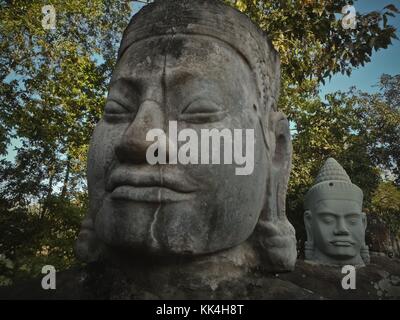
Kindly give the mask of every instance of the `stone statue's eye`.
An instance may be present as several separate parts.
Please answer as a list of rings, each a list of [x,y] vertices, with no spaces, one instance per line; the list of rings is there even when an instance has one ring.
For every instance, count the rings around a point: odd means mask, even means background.
[[[328,224],[330,224],[334,222],[335,220],[335,218],[333,216],[329,215],[323,215],[321,220],[325,223]]]
[[[359,220],[360,219],[356,216],[350,216],[349,218],[348,216],[346,220],[349,221],[347,222],[353,225],[357,224]]]
[[[221,106],[212,101],[204,99],[198,99],[189,104],[182,112],[179,118],[181,120],[194,123],[201,123],[214,122],[222,120],[226,115],[226,110]]]

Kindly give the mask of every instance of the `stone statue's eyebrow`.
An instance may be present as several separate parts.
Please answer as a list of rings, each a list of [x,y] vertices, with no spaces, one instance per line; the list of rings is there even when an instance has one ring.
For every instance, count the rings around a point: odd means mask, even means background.
[[[330,211],[328,210],[320,210],[318,213],[318,215],[329,215],[338,216],[338,214]]]
[[[353,212],[349,212],[351,213],[347,213],[346,212],[345,217],[357,216],[357,217],[362,215],[359,213]]]
[[[169,73],[165,75],[165,80],[168,86],[169,87],[173,87],[181,85],[186,83],[196,78],[198,78],[198,74],[186,71],[177,70],[172,71],[174,72],[167,72]]]
[[[166,74],[164,76],[165,89],[168,91],[172,91],[176,88],[181,89],[180,87],[183,87],[190,84],[192,81],[196,81],[196,85],[198,89],[194,94],[189,94],[183,98],[182,104],[186,107],[188,103],[192,101],[194,96],[204,96],[204,93],[206,93],[207,98],[214,99],[218,98],[222,93],[220,84],[216,81],[212,79],[206,77],[200,73],[196,72],[192,72],[184,70],[172,70],[170,71]]]
[[[127,78],[123,77],[125,78],[120,78],[114,81],[110,84],[109,91],[108,99],[113,100],[120,101],[128,103],[130,102],[129,100],[133,98],[140,90],[140,85],[138,80],[130,78]]]
[[[172,88],[184,85],[191,82],[191,81],[195,80],[201,83],[201,82],[206,83],[209,88],[220,90],[221,89],[219,83],[213,79],[206,76],[201,72],[182,70],[169,68],[167,73],[164,73],[164,79],[166,84],[168,88]]]
[[[123,77],[116,80],[115,80],[110,83],[110,90],[115,88],[118,89],[123,88],[127,86],[133,88],[137,90],[140,86],[139,80],[137,79],[125,77]]]

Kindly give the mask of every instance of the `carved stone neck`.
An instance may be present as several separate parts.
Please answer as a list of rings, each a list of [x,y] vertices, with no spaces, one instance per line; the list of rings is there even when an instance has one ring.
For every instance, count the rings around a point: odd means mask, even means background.
[[[122,252],[117,252],[109,253],[110,267],[107,267],[107,273],[112,273],[118,278],[122,278],[127,282],[146,289],[150,291],[157,290],[166,290],[176,287],[192,290],[208,287],[213,291],[221,282],[234,280],[244,276],[252,269],[260,265],[257,254],[249,243],[245,242],[240,245],[230,249],[207,255],[203,255],[194,257],[172,257],[174,256],[162,257],[147,256],[142,254],[138,255],[138,259],[130,258]]]

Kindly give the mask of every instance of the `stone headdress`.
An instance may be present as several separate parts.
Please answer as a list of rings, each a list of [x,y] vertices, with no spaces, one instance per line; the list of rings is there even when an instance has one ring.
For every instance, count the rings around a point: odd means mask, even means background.
[[[340,164],[334,158],[329,158],[322,167],[316,179],[315,184],[307,193],[305,197],[305,209],[309,210],[312,204],[324,199],[351,200],[357,201],[362,207],[363,197],[363,192],[359,187],[352,183],[346,172]]]

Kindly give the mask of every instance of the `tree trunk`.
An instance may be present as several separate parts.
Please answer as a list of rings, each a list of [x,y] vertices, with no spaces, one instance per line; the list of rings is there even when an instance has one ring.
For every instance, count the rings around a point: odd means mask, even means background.
[[[49,178],[49,182],[47,194],[44,201],[40,216],[40,220],[42,220],[44,217],[46,213],[48,206],[48,202],[52,194],[53,181],[55,174],[55,172],[51,174]]]
[[[70,164],[71,160],[69,156],[68,158],[66,168],[66,170],[64,178],[63,186],[61,194],[61,198],[63,201],[66,197],[68,185],[70,172]]]

